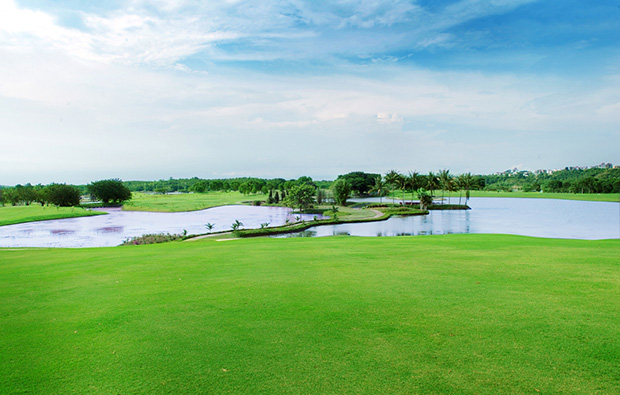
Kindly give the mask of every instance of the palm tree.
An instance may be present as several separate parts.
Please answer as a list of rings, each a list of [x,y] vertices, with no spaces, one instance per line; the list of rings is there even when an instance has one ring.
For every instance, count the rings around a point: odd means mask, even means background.
[[[474,177],[470,174],[472,173],[467,173],[462,175],[462,188],[465,189],[466,193],[466,199],[465,204],[467,204],[470,197],[470,190],[473,186],[474,182]]]
[[[209,222],[205,224],[206,229],[207,229],[210,234],[213,229],[215,225],[216,224],[213,224]]]
[[[402,190],[402,203],[403,207],[405,205],[404,201],[405,197],[405,191],[408,185],[409,185],[407,177],[404,176],[399,174],[398,178],[396,180],[396,184],[398,188]]]
[[[381,175],[380,175],[375,178],[375,182],[374,186],[370,189],[370,192],[376,192],[379,194],[380,200],[381,205],[382,203],[382,196],[385,191],[386,185]]]
[[[234,223],[233,223],[231,227],[233,231],[235,231],[239,230],[242,225],[243,227],[243,223],[236,219]]]
[[[432,198],[434,190],[438,189],[439,185],[437,177],[433,172],[429,172],[428,176],[427,177],[427,188],[430,192],[430,195]]]
[[[451,176],[449,172],[449,170],[445,169],[444,170],[440,170],[439,175],[439,179],[442,190],[442,205],[444,202],[444,191],[449,191],[451,187]]]
[[[420,182],[419,174],[415,171],[411,172],[410,170],[408,177],[407,178],[408,186],[411,190],[412,196],[412,202],[413,204],[414,197],[414,193],[421,187]]]
[[[392,189],[396,187],[400,174],[394,170],[390,170],[385,176],[385,181]]]
[[[459,174],[454,180],[454,185],[457,190],[458,190],[459,194],[459,205],[461,205],[461,201],[463,189],[464,189],[463,184],[463,182],[464,174]]]

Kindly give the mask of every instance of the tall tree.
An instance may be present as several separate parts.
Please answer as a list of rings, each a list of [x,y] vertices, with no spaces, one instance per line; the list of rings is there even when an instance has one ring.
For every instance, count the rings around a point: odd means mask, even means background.
[[[75,186],[63,184],[50,184],[43,189],[42,194],[46,203],[62,207],[79,206],[81,194],[79,189]]]
[[[462,186],[465,190],[466,194],[466,197],[465,204],[467,204],[470,197],[470,191],[474,185],[475,181],[475,180],[471,173],[467,173],[462,175]]]
[[[444,169],[439,171],[439,179],[442,190],[442,205],[444,202],[444,193],[445,191],[449,191],[452,186],[451,187],[452,178],[449,171],[450,170]]]
[[[381,205],[382,203],[382,197],[386,189],[386,184],[383,180],[383,178],[380,174],[375,177],[375,181],[374,184],[370,190],[370,192],[375,192],[379,194],[380,200]]]
[[[385,181],[388,186],[389,186],[391,191],[393,192],[393,191],[397,186],[398,180],[400,176],[400,174],[394,170],[390,170],[385,176]]]
[[[398,188],[402,191],[402,204],[404,207],[405,203],[405,191],[409,184],[408,183],[408,178],[403,175],[399,175],[399,176],[396,181],[396,184]]]
[[[351,187],[345,179],[338,179],[332,184],[331,188],[333,195],[335,201],[337,205],[345,206],[347,200],[350,196],[351,191]]]
[[[109,180],[104,180],[93,182],[87,186],[88,192],[96,198],[102,201],[106,205],[111,203],[114,204],[119,204],[132,198],[131,191],[124,185],[120,179],[107,179]]]
[[[313,186],[306,184],[296,185],[292,186],[289,192],[284,200],[285,204],[289,205],[290,207],[297,208],[301,211],[311,207],[314,202],[315,189]]]
[[[411,172],[410,170],[407,180],[408,187],[411,191],[412,195],[412,203],[414,199],[414,193],[418,190],[419,190],[421,186],[419,174],[415,171]]]
[[[430,191],[430,196],[432,197],[435,190],[439,188],[439,183],[437,177],[433,172],[429,172],[428,176],[427,177],[427,184],[426,188]]]

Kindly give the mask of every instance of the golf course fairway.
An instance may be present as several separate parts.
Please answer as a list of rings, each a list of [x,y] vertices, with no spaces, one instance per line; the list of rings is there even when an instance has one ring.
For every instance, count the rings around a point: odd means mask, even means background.
[[[208,239],[143,246],[84,249],[0,249],[0,394],[258,393],[523,394],[549,393],[620,394],[620,240],[585,241],[545,239],[498,235],[448,235],[444,236],[373,238],[337,237],[306,239],[249,239],[220,242]]]

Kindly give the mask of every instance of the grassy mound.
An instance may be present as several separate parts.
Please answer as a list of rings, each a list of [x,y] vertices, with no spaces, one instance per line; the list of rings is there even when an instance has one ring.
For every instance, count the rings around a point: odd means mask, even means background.
[[[620,304],[620,241],[570,241],[494,235],[449,235],[432,237],[281,239],[254,239],[219,242],[206,239],[188,243],[172,243],[119,248],[0,250],[0,387],[3,393],[375,393],[605,393],[620,393],[618,377]]]
[[[8,206],[0,207],[0,226],[22,223],[35,221],[39,221],[56,219],[71,218],[94,215],[100,215],[106,213],[95,211],[89,211],[79,207],[65,207],[43,206],[36,204],[32,204],[27,206]]]

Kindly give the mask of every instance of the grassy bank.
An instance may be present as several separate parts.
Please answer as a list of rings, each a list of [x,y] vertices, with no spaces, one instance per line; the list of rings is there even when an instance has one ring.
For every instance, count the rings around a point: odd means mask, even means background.
[[[213,240],[106,249],[80,249],[0,250],[0,387],[3,393],[323,393],[422,393],[449,394],[620,393],[617,365],[620,355],[620,339],[616,333],[620,315],[620,241],[574,241],[491,235],[452,235],[431,237],[282,239],[257,239],[217,242]]]
[[[32,204],[27,206],[0,206],[0,226],[22,223],[36,221],[80,217],[85,216],[105,214],[105,213],[94,211],[89,211],[79,207],[60,207],[42,206],[38,204]]]
[[[128,202],[123,206],[123,210],[135,211],[175,212],[200,210],[212,207],[235,204],[241,204],[248,202],[259,200],[265,200],[265,195],[259,194],[255,194],[245,195],[235,191],[227,192],[221,192],[217,192],[182,194],[161,194],[157,195],[153,194],[134,193],[132,200]]]
[[[508,192],[478,191],[471,191],[471,197],[504,197],[521,198],[556,199],[569,200],[590,201],[613,202],[620,202],[620,197],[618,194],[583,194],[561,193],[549,193],[527,192]],[[451,200],[455,200],[453,196]]]

